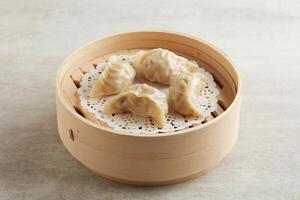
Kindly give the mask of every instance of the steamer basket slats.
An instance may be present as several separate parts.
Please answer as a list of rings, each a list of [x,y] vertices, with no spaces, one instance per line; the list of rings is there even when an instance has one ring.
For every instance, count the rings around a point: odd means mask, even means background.
[[[96,67],[98,63],[101,63],[106,61],[101,57],[98,58],[94,59],[91,61],[91,64],[95,67]]]
[[[80,82],[83,75],[82,71],[79,69],[77,70],[73,73],[72,73],[71,77],[73,81],[77,87],[78,89],[80,86]]]
[[[94,69],[94,68],[93,64],[89,63],[88,64],[82,65],[80,65],[79,69],[80,67],[80,69],[83,73],[84,74],[88,72],[93,69]]]
[[[115,51],[115,54],[120,56],[123,57],[123,55],[130,55],[131,54],[129,50],[125,49],[126,50],[121,50]]]
[[[190,179],[205,173],[217,165],[231,149],[235,142],[238,134],[240,103],[240,80],[235,68],[226,55],[211,45],[201,40],[180,34],[158,31],[144,31],[119,34],[95,41],[79,49],[65,60],[60,69],[57,79],[57,110],[59,134],[64,144],[73,156],[94,172],[102,176],[121,182],[139,185],[162,185],[180,182]],[[134,135],[112,130],[107,124],[96,119],[95,116],[80,106],[77,92],[82,76],[87,72],[96,67],[99,62],[106,61],[111,55],[131,54],[140,49],[158,48],[157,47],[165,48],[198,62],[200,66],[213,75],[220,93],[217,108],[210,116],[206,118],[203,124],[172,133],[167,133],[152,135]]]
[[[114,51],[113,53],[107,54],[103,56],[104,61],[107,62],[108,62],[108,60],[111,56],[115,55]]]
[[[79,86],[80,88],[80,81],[82,76],[84,75],[83,72],[85,73],[97,66],[97,63],[103,62],[107,62],[110,57],[114,55],[121,55],[128,54],[126,55],[134,54],[139,51],[143,50],[147,50],[145,49],[134,49],[132,50],[123,50],[111,53],[102,57],[92,60],[90,64],[79,66],[80,70],[77,70],[71,74],[71,77],[78,89]],[[83,113],[86,113],[82,116],[87,119],[97,123],[98,124],[105,124],[106,127],[108,125],[107,124],[96,119],[94,115],[90,113],[84,108],[82,108],[79,104],[75,106]],[[216,75],[213,75],[219,91],[220,91],[220,95],[219,98],[223,100],[225,96],[226,102],[227,102],[231,101],[224,95],[229,93],[224,89],[224,85],[219,79],[218,80]],[[217,117],[219,115],[225,110],[218,105],[218,106],[217,110],[210,116],[208,118],[207,116],[205,121],[203,122],[205,123],[212,120],[212,119]],[[187,56],[181,53],[175,52],[180,55],[185,57],[191,60],[195,60],[195,58],[190,56]],[[205,67],[209,66],[206,63]],[[224,106],[224,108],[226,107],[228,106]],[[205,62],[200,62],[203,63]]]

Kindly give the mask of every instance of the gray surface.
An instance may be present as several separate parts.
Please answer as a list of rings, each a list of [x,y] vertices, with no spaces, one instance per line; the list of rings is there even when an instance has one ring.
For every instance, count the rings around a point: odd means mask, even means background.
[[[8,1],[0,0],[0,83],[1,87],[0,108],[0,199],[56,199],[184,199],[265,199],[300,199],[300,115],[299,89],[300,69],[300,4],[298,0],[290,1],[246,1],[232,0],[224,2],[210,1],[188,1],[177,0],[172,3],[165,1],[82,1],[38,0],[34,1],[12,0]],[[243,101],[241,117],[240,136],[234,149],[221,165],[210,174],[187,183],[171,186],[155,188],[137,188],[111,182],[94,175],[73,159],[63,146],[58,136],[56,125],[55,102],[55,82],[56,70],[64,58],[76,48],[89,41],[109,33],[143,28],[153,28],[179,31],[200,37],[214,44],[232,57],[240,71],[243,81]]]

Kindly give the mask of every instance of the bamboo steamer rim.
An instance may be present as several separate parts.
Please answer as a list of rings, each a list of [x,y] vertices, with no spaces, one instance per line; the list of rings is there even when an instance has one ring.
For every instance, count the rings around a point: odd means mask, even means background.
[[[73,51],[70,55],[65,58],[58,70],[56,78],[56,89],[57,97],[66,108],[73,116],[78,118],[86,124],[91,126],[105,131],[109,134],[115,134],[123,136],[137,137],[141,137],[143,138],[148,137],[155,138],[171,136],[179,135],[194,131],[203,129],[218,121],[225,117],[236,104],[238,104],[239,100],[241,97],[241,82],[240,75],[232,61],[225,53],[213,45],[199,38],[183,33],[173,31],[155,30],[134,30],[136,31],[124,32],[120,32],[112,34],[107,35],[89,42]],[[131,134],[127,132],[116,130],[99,125],[81,116],[73,110],[71,109],[62,93],[63,92],[59,89],[60,84],[59,80],[65,64],[68,60],[72,58],[76,53],[80,51],[84,48],[98,41],[111,38],[112,37],[124,35],[133,33],[165,33],[184,37],[196,40],[206,45],[221,55],[229,62],[232,67],[232,69],[236,76],[236,94],[233,101],[226,110],[217,117],[210,121],[204,124],[190,128],[174,132],[169,132],[158,134],[153,134],[149,135],[143,134]]]

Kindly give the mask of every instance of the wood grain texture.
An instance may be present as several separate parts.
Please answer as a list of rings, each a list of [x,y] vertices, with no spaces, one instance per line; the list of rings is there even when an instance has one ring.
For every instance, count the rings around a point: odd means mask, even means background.
[[[299,146],[300,134],[300,93],[299,86],[300,70],[299,43],[300,25],[300,6],[298,0],[282,1],[267,0],[263,1],[256,0],[202,1],[195,0],[187,1],[174,0],[171,5],[169,1],[100,1],[92,0],[87,3],[82,1],[34,0],[25,2],[20,0],[10,1],[1,0],[0,5],[0,70],[1,95],[0,100],[0,199],[111,199],[164,199],[168,200],[181,199],[243,199],[247,200],[266,199],[298,200],[300,196],[300,150]],[[178,31],[201,37],[215,45],[231,57],[237,66],[243,79],[243,103],[240,128],[240,136],[234,149],[219,167],[207,175],[184,184],[155,188],[138,188],[114,183],[98,177],[79,164],[64,148],[57,134],[55,106],[55,78],[57,69],[66,55],[86,42],[110,33],[142,28],[154,28]]]
[[[237,140],[239,123],[241,90],[240,78],[235,68],[228,58],[215,48],[202,40],[197,40],[184,35],[161,31],[143,31],[139,32],[129,32],[108,37],[91,42],[77,50],[63,62],[57,75],[57,102],[58,130],[63,143],[70,153],[79,161],[88,168],[114,180],[141,186],[159,186],[172,184],[188,180],[204,173],[218,165],[230,151]],[[207,63],[207,71],[215,71],[214,76],[221,80],[222,89],[219,96],[230,106],[223,115],[214,120],[216,113],[205,119],[204,125],[196,126],[179,131],[159,134],[150,136],[135,134],[131,134],[110,128],[106,129],[102,126],[103,122],[96,120],[94,115],[78,104],[77,94],[74,90],[78,84],[74,80],[81,65],[92,60],[96,57],[101,57],[106,60],[117,51],[125,49],[129,46],[135,48],[129,51],[133,53],[144,47],[159,47],[172,50],[176,47],[183,55],[196,56],[200,51],[202,55],[196,58],[201,59],[203,63]],[[211,60],[218,65],[210,65]],[[95,122],[91,125],[90,121]],[[103,54],[99,54],[102,50]]]

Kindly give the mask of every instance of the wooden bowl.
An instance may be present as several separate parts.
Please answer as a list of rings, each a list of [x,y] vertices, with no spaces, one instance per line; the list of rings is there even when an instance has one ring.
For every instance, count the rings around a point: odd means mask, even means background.
[[[98,175],[120,182],[146,186],[154,186],[172,184],[185,181],[206,173],[217,165],[233,147],[238,135],[241,95],[241,85],[238,73],[229,59],[225,54],[205,41],[182,34],[160,31],[141,31],[124,33],[106,37],[92,42],[75,51],[62,64],[57,75],[57,88],[56,92],[58,127],[59,133],[63,143],[72,155],[84,165]],[[116,54],[142,48],[156,48],[159,47],[180,53],[197,61],[201,67],[213,75],[220,91],[218,109],[200,125],[176,132],[148,135],[131,134],[114,130],[95,118],[92,114],[80,107],[77,94],[81,76],[94,67],[97,62],[107,59],[107,55]]]

